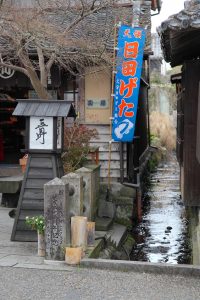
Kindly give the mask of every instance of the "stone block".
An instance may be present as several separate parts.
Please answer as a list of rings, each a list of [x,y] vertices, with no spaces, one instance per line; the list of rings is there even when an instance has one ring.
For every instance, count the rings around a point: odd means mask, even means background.
[[[115,204],[111,202],[109,202],[105,200],[101,200],[99,204],[98,215],[100,217],[106,217],[111,218],[113,219],[115,215]]]
[[[110,228],[113,222],[113,219],[109,218],[105,218],[107,217],[103,218],[97,217],[95,221],[95,227],[96,231],[108,231]]]
[[[134,200],[133,198],[121,196],[119,197],[117,197],[113,200],[116,205],[127,206],[133,206]]]
[[[120,191],[120,195],[122,196],[129,197],[133,199],[136,198],[136,188],[126,187],[128,186],[122,186],[121,190]]]
[[[69,214],[70,218],[74,216],[82,216],[83,214],[83,177],[80,175],[76,173],[69,173],[61,178],[61,179],[65,184],[69,184]]]
[[[92,170],[94,182],[92,183],[94,183],[94,187],[93,191],[95,199],[98,199],[99,198],[100,188],[100,165],[96,165],[88,164],[89,165],[85,166],[87,168],[91,170]]]
[[[44,185],[44,206],[45,228],[45,239],[46,245],[45,258],[48,260],[64,260],[64,249],[70,241],[70,229],[69,206],[69,186],[60,179],[56,178],[49,182]]]
[[[77,170],[76,169],[76,174],[78,174],[83,177],[84,184],[83,195],[83,215],[87,217],[89,221],[94,221],[97,211],[98,204],[99,190],[99,182],[100,166],[92,165],[91,165],[86,168],[87,167],[83,167]]]

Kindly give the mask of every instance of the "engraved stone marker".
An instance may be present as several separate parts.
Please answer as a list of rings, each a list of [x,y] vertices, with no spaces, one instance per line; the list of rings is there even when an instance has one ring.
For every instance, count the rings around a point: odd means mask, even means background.
[[[65,254],[65,250],[66,245],[70,243],[70,227],[69,208],[68,210],[69,204],[69,189],[68,185],[64,183],[61,179],[56,178],[44,185],[44,206],[45,228],[45,233],[46,251],[45,258],[48,260],[64,260]]]

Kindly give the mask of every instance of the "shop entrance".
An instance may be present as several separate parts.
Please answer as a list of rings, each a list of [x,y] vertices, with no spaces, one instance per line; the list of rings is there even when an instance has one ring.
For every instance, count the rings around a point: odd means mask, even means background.
[[[24,149],[25,145],[25,119],[22,117],[17,117],[11,116],[17,104],[16,99],[23,99],[27,98],[28,93],[28,89],[20,89],[16,88],[14,89],[5,89],[0,90],[0,165],[5,164],[18,164],[19,160],[22,156],[21,149]]]

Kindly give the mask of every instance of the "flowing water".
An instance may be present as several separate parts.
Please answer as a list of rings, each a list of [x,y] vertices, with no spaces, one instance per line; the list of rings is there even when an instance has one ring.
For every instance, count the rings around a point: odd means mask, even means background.
[[[145,206],[144,204],[143,220],[134,230],[133,234],[137,244],[132,251],[131,256],[131,260],[146,261],[157,263],[158,262],[164,262],[176,264],[179,263],[190,263],[190,248],[188,236],[188,229],[186,215],[184,205],[180,195],[179,180],[179,166],[174,156],[166,163],[163,163],[159,165],[155,173],[152,173],[150,179],[151,183],[150,188],[144,200]]]

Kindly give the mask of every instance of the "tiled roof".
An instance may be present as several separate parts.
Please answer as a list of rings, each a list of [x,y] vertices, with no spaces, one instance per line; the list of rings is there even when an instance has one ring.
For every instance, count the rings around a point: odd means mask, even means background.
[[[171,63],[172,66],[182,64],[185,59],[191,59],[195,58],[199,56],[200,50],[200,40],[199,36],[200,32],[200,0],[194,0],[190,1],[185,1],[184,5],[184,9],[177,14],[170,16],[166,21],[162,22],[160,27],[158,28],[158,32],[161,38],[161,48],[162,46],[164,56],[166,61]]]
[[[80,40],[97,41],[101,40],[104,46],[106,46],[107,50],[112,51],[114,46],[113,30],[115,22],[121,22],[122,24],[131,25],[132,21],[133,13],[133,9],[131,5],[119,7],[112,8],[108,8],[96,13],[92,14],[88,16],[76,26],[76,28],[71,31],[67,38],[77,42],[75,49],[74,47],[62,48],[60,51],[66,52],[64,51],[76,52],[77,50],[81,52]],[[69,26],[71,22],[77,18],[77,12],[72,12],[70,11],[66,13],[61,11],[57,12],[50,11],[45,17],[51,25],[60,28],[60,33]],[[149,1],[144,1],[141,6],[140,19],[140,26],[147,28],[147,33],[146,49],[150,48],[151,15],[150,16],[151,2]],[[9,45],[9,42],[0,37],[0,53],[7,53],[11,50],[11,45]],[[45,40],[44,45],[48,45],[53,48],[55,48],[51,41]],[[35,52],[35,46],[31,47],[30,43],[29,51],[33,53]],[[42,39],[40,42],[42,43]]]

